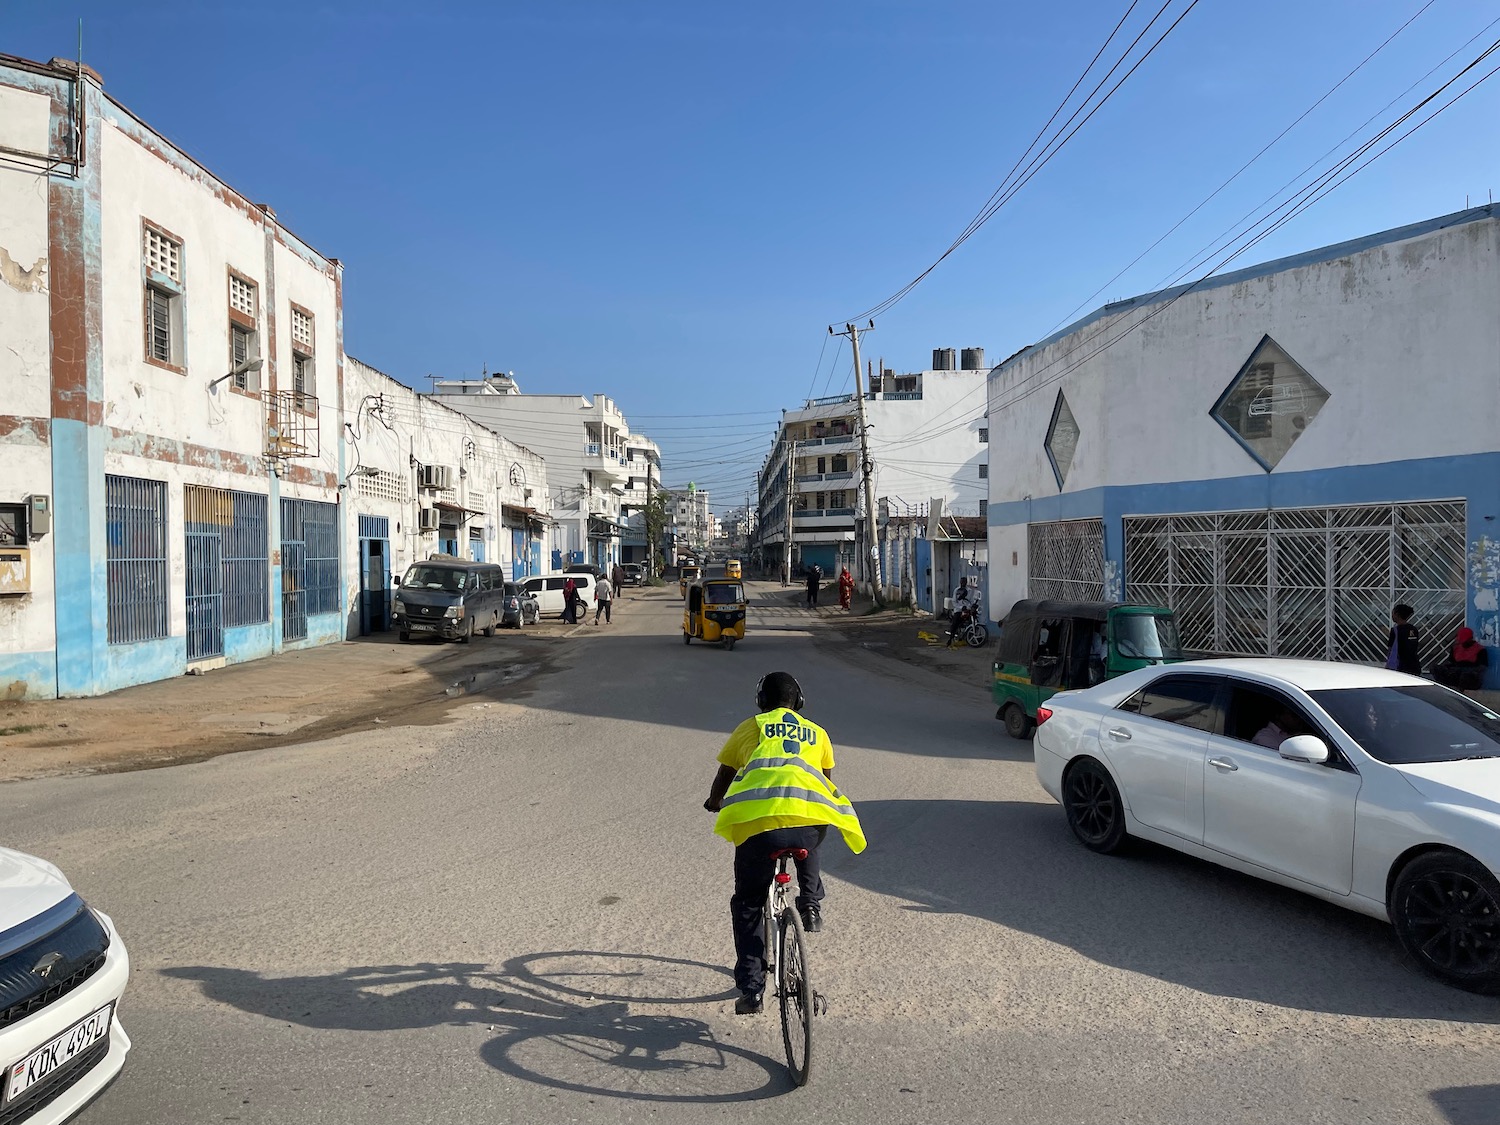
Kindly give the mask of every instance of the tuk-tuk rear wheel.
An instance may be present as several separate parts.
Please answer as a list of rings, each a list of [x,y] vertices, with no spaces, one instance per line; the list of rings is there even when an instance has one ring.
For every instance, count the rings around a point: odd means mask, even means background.
[[[1003,708],[1002,715],[1006,728],[1007,733],[1012,739],[1022,740],[1028,737],[1034,730],[1034,724],[1017,703],[1012,702]]]

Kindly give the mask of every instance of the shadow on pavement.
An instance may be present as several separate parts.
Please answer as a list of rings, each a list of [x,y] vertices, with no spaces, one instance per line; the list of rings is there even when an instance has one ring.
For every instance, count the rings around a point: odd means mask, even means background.
[[[1098,856],[1075,842],[1059,807],[1047,803],[920,801],[861,801],[859,809],[871,846],[858,860],[830,867],[835,875],[867,889],[920,904],[907,909],[973,915],[1071,948],[1094,961],[1207,993],[1304,1010],[1361,1016],[1498,1022],[1497,1000],[1455,990],[1426,977],[1405,962],[1388,925],[1312,898],[1139,840],[1125,856]]]
[[[1500,1085],[1476,1086],[1448,1088],[1435,1091],[1429,1096],[1451,1125],[1500,1125]]]
[[[796,1089],[781,1062],[718,1039],[709,1023],[685,1016],[639,1010],[652,1006],[687,1006],[721,1002],[736,996],[727,969],[689,960],[619,952],[563,951],[515,957],[497,968],[475,963],[434,963],[357,967],[321,976],[268,977],[250,970],[202,966],[161,970],[165,976],[198,982],[205,997],[246,1012],[305,1027],[357,1031],[386,1031],[481,1024],[497,1034],[480,1049],[481,1058],[490,1066],[513,1077],[547,1087],[631,1101],[709,1104],[758,1100]],[[701,1085],[731,1085],[729,1092],[693,1092],[694,1074],[707,1073]]]

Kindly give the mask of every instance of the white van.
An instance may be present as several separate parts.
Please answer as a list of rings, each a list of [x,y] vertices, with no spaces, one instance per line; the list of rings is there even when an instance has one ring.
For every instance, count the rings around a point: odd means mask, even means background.
[[[561,616],[563,612],[563,588],[568,579],[573,580],[586,607],[592,609],[594,576],[586,572],[558,572],[525,578],[521,583],[524,589],[534,594],[539,603],[541,615]]]

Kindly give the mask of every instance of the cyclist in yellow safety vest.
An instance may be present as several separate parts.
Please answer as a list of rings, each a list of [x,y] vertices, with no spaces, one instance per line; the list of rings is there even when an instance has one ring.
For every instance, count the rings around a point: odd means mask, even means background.
[[[867,844],[851,801],[832,783],[833,749],[826,731],[799,714],[806,704],[799,684],[790,674],[777,671],[764,676],[757,687],[757,714],[737,726],[718,755],[719,769],[703,807],[718,814],[714,831],[735,845],[734,886],[730,907],[736,953],[735,982],[741,993],[734,1009],[738,1015],[761,1012],[766,970],[762,911],[775,869],[774,853],[786,849],[807,849],[808,859],[797,863],[799,891],[796,904],[807,932],[822,930],[821,905],[824,895],[817,850],[831,825],[839,830],[853,853],[862,852]]]

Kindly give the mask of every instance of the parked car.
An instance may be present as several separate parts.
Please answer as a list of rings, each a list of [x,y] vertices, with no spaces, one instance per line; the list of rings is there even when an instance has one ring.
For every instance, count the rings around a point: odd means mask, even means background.
[[[1060,693],[1038,708],[1034,752],[1039,783],[1064,807],[1072,831],[1087,848],[1109,854],[1134,835],[1390,922],[1403,948],[1423,969],[1456,986],[1486,993],[1500,990],[1500,715],[1469,698],[1416,677],[1356,665],[1273,659],[1191,661],[1135,671],[1086,690]]]
[[[541,614],[561,616],[563,612],[563,590],[567,580],[572,579],[586,605],[593,605],[593,594],[594,576],[587,572],[558,572],[526,578],[521,584],[524,590],[534,595],[538,602]]]
[[[4,1066],[0,1121],[52,1125],[69,1120],[103,1092],[120,1073],[131,1045],[116,1010],[130,973],[129,956],[110,918],[88,907],[54,865],[36,857],[0,847],[0,1060]]]
[[[408,642],[415,633],[468,643],[477,630],[491,637],[501,622],[505,582],[503,569],[495,564],[481,563],[440,555],[412,564],[406,572],[392,602],[393,614],[400,641]]]
[[[504,584],[504,597],[501,622],[503,626],[520,628],[527,624],[534,624],[541,618],[540,604],[536,596],[518,583],[509,582]]]
[[[621,565],[626,585],[637,586],[644,585],[646,578],[644,565],[631,563]]]
[[[591,575],[596,579],[603,577],[607,574],[605,569],[597,564],[587,563],[579,563],[565,566],[562,572],[571,574],[584,573]]]

